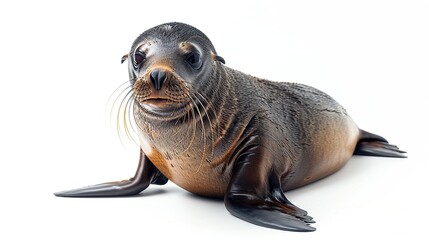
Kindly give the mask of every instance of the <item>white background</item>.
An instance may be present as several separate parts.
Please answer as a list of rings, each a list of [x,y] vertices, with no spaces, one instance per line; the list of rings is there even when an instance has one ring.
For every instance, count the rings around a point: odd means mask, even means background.
[[[0,6],[0,183],[0,239],[149,239],[153,238],[222,239],[232,237],[239,239],[390,239],[394,237],[412,239],[427,239],[428,191],[428,88],[424,85],[429,79],[429,7],[428,1],[251,1],[123,1],[119,4],[112,4],[107,1],[1,1]],[[208,35],[228,66],[253,75],[273,80],[305,83],[327,92],[343,105],[361,128],[382,135],[408,152],[408,159],[355,157],[337,174],[306,187],[287,193],[288,198],[315,218],[317,231],[313,233],[294,233],[268,229],[249,224],[230,215],[221,202],[197,197],[170,183],[165,186],[152,186],[137,197],[93,199],[55,198],[52,192],[106,181],[127,179],[133,175],[138,161],[138,146],[129,143],[121,144],[105,110],[107,100],[116,87],[128,80],[127,65],[120,65],[120,59],[129,49],[133,40],[144,30],[168,21],[181,21],[196,26]]]

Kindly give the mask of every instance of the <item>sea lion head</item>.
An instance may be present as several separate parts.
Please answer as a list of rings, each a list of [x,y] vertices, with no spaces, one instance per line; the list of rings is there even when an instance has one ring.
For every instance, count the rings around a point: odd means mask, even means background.
[[[142,33],[134,42],[129,53],[122,58],[122,62],[128,59],[129,73],[130,82],[133,87],[135,95],[135,101],[140,108],[148,115],[160,118],[166,117],[171,118],[183,116],[193,105],[200,104],[195,102],[194,98],[198,98],[197,93],[209,83],[215,64],[224,63],[223,58],[217,55],[213,45],[206,35],[199,30],[187,24],[173,22],[160,25],[152,28]]]

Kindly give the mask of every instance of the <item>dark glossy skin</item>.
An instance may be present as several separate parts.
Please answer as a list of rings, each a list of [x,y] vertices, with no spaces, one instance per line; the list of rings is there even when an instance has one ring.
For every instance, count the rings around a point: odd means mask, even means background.
[[[134,88],[134,116],[137,124],[141,151],[140,163],[135,177],[127,181],[108,183],[59,193],[55,195],[70,197],[103,196],[117,196],[138,194],[152,183],[163,184],[170,180],[182,188],[199,195],[224,198],[226,207],[233,215],[255,224],[271,228],[294,231],[315,231],[309,224],[314,222],[307,212],[291,204],[284,195],[285,191],[305,185],[327,176],[340,169],[353,154],[396,157],[404,157],[396,146],[388,144],[386,140],[376,135],[360,130],[341,106],[325,93],[311,87],[299,84],[272,82],[247,75],[224,66],[224,60],[218,55],[208,38],[200,31],[188,25],[177,23],[168,23],[150,29],[136,39],[129,54],[123,57],[123,61],[128,58],[130,82]]]

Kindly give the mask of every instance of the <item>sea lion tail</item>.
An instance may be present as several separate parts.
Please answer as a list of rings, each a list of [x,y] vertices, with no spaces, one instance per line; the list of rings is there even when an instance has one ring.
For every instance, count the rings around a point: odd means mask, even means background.
[[[384,138],[375,134],[370,133],[360,129],[360,138],[356,146],[355,150],[353,154],[356,155],[377,156],[386,157],[407,158],[408,157],[403,154],[407,152],[401,150],[396,146],[388,143],[388,141]]]

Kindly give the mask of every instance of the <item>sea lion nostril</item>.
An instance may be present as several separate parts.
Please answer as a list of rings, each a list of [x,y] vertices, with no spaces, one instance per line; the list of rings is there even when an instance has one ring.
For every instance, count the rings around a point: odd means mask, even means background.
[[[155,88],[156,90],[160,90],[164,81],[166,80],[167,75],[165,71],[157,69],[154,69],[150,74],[150,78],[151,82]]]

